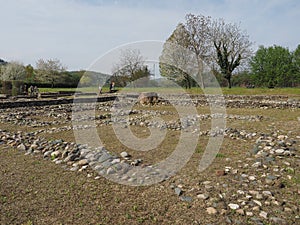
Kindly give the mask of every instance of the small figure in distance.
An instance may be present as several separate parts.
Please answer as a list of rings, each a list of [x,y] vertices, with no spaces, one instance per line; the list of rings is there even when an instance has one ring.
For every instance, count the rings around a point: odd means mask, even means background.
[[[99,86],[99,94],[97,95],[101,95],[102,93],[102,87],[100,83]]]
[[[111,82],[110,84],[110,88],[109,89],[111,94],[113,90],[113,86],[114,84],[113,83],[115,82]]]
[[[34,96],[36,96],[37,97],[39,93],[39,90],[37,86],[34,86],[33,90]]]
[[[112,91],[114,91],[115,84],[114,80],[112,83]]]
[[[29,92],[30,96],[33,96],[34,94],[34,87],[31,85],[29,88]]]
[[[26,95],[28,95],[28,89],[26,83],[24,86],[24,90],[23,94]]]

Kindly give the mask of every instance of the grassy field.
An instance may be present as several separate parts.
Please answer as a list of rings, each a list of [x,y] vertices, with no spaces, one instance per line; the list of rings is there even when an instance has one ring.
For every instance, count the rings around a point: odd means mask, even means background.
[[[234,87],[230,89],[228,88],[222,88],[222,93],[226,95],[291,95],[295,96],[300,95],[300,88],[276,88],[272,89],[266,88],[256,88],[250,89],[239,87]],[[179,93],[184,92],[190,94],[204,94],[203,90],[200,88],[183,89],[169,88],[116,88],[117,90],[127,92],[160,92],[164,93],[166,92]],[[71,91],[94,92],[98,92],[98,87],[85,87],[83,88],[77,88],[79,89],[73,88],[40,88],[40,92],[50,92],[67,91]],[[219,92],[219,90],[211,88],[205,89],[205,93],[214,93]],[[107,92],[109,91],[108,87],[104,87],[102,92]]]
[[[173,177],[166,181],[155,185],[142,187],[132,187],[114,183],[102,177],[94,179],[93,171],[72,172],[47,160],[43,159],[42,155],[27,155],[8,145],[0,144],[0,224],[22,224],[26,225],[41,224],[174,224],[225,224],[225,218],[230,218],[233,224],[259,224],[251,222],[251,217],[240,214],[232,210],[219,211],[225,201],[220,199],[220,193],[225,192],[227,204],[235,201],[238,190],[272,190],[272,195],[280,204],[284,204],[291,209],[298,204],[300,183],[297,159],[292,157],[285,157],[268,165],[270,169],[263,168],[241,167],[246,164],[252,165],[256,160],[249,161],[249,152],[253,147],[255,139],[248,140],[225,138],[218,155],[210,167],[203,173],[199,172],[197,168],[207,141],[207,137],[201,137],[195,152],[186,166]],[[226,113],[234,115],[262,115],[264,120],[256,122],[244,120],[227,120],[227,126],[238,129],[243,129],[249,132],[265,133],[276,132],[294,137],[300,135],[298,119],[299,109],[266,109],[228,108]],[[111,125],[104,125],[97,128],[100,137],[105,147],[118,156],[123,150],[129,152],[134,159],[141,158],[145,165],[160,161],[169,155],[177,144],[179,135],[179,131],[168,131],[166,138],[159,147],[148,152],[135,151],[124,146],[117,138]],[[285,219],[287,224],[297,224],[295,217],[299,211],[286,211],[280,210],[281,206],[267,204],[262,200],[263,205],[262,210],[268,212],[270,217],[274,216]],[[275,186],[261,185],[265,171],[281,175],[280,179],[286,184],[284,188]],[[62,139],[69,142],[75,141],[72,131],[39,134],[49,140]],[[29,132],[40,128],[35,128],[24,126],[15,126],[9,123],[0,123],[0,129],[7,130],[14,132],[20,131]],[[194,197],[192,202],[183,201],[176,195],[171,187],[181,185],[185,195]],[[234,178],[243,174],[255,175],[258,183],[244,183]],[[217,176],[216,171],[223,169],[227,166],[237,169],[237,174],[228,174],[224,176]],[[149,133],[145,127],[133,126],[131,131],[138,136],[147,136]],[[146,110],[173,111],[173,107],[165,106],[152,107],[137,107],[136,109]],[[206,208],[211,205],[219,209],[218,213],[214,215],[207,214]],[[205,130],[210,126],[211,120],[201,122],[201,129]],[[38,121],[48,121],[50,117],[42,115],[33,118]],[[202,193],[209,193],[209,199],[203,200],[196,196]],[[208,113],[209,109],[205,107],[197,107],[198,113]],[[176,115],[165,115],[163,119],[177,119]],[[204,186],[204,181],[211,181],[211,189]],[[284,168],[293,168],[294,172],[289,174]],[[259,215],[259,211],[254,211],[254,217],[262,219]],[[265,219],[263,224],[274,224]],[[62,118],[66,124],[71,124]],[[92,177],[87,176],[92,173]]]

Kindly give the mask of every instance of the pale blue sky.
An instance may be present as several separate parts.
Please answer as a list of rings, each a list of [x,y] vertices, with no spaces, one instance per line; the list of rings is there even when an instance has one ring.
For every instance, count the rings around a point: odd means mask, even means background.
[[[35,62],[40,58],[58,58],[69,70],[76,69],[86,69],[97,58],[114,47],[131,42],[146,40],[166,40],[179,22],[183,22],[187,13],[201,14],[215,18],[223,17],[227,22],[240,23],[242,29],[246,30],[250,37],[251,41],[255,42],[254,49],[259,45],[269,46],[274,44],[283,46],[293,50],[300,44],[300,30],[298,22],[300,15],[300,1],[296,0],[157,0],[125,0],[121,1],[93,0],[0,0],[0,18],[1,22],[0,45],[0,58],[7,60],[16,60],[35,66]]]

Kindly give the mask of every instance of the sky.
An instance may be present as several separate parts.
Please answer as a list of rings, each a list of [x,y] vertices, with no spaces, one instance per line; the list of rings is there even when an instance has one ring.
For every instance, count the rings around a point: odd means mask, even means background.
[[[41,0],[0,0],[0,19],[1,23],[0,42],[0,58],[9,61],[18,61],[35,66],[37,59],[59,59],[68,70],[74,70],[87,69],[97,59],[118,46],[133,42],[148,40],[165,41],[176,27],[179,22],[184,22],[185,15],[189,13],[211,16],[213,19],[222,18],[227,22],[240,24],[241,29],[247,32],[255,50],[261,45],[267,46],[280,45],[294,51],[300,42],[300,27],[298,22],[300,17],[300,0],[294,0],[122,0]]]

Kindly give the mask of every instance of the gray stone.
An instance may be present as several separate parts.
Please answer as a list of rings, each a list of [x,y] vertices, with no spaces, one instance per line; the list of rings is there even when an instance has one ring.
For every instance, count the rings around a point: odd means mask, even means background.
[[[192,202],[193,198],[192,200],[192,197],[188,196],[180,196],[180,199],[183,201],[188,202]]]
[[[110,162],[113,164],[116,164],[121,162],[122,161],[118,158],[114,159]]]
[[[250,217],[251,221],[252,221],[257,225],[264,225],[263,222],[259,219],[255,217],[252,217],[251,219]]]
[[[271,156],[267,157],[266,156],[265,161],[266,163],[270,163],[275,161],[275,158],[273,157],[269,157]]]
[[[268,217],[268,213],[264,211],[262,211],[259,213],[259,217],[260,216],[265,219],[269,218]]]
[[[197,197],[201,199],[206,200],[209,198],[209,195],[205,194],[198,194]]]
[[[142,104],[150,104],[157,103],[158,99],[158,97],[157,93],[153,92],[142,92],[138,98],[138,99],[141,105]]]
[[[174,190],[176,195],[180,196],[182,194],[182,190],[178,187],[177,186]]]
[[[240,208],[241,207],[237,204],[232,203],[228,204],[228,207],[233,210],[236,210]]]
[[[286,225],[287,223],[285,220],[277,217],[270,217],[269,219],[272,223],[273,224]]]
[[[256,162],[251,166],[255,168],[263,166],[262,165],[262,163],[260,162]]]
[[[67,156],[64,160],[64,162],[74,161],[78,156],[75,154],[71,154]]]
[[[285,150],[283,149],[276,149],[275,152],[277,155],[281,155],[284,154]]]
[[[137,159],[135,160],[129,164],[133,165],[131,166],[137,166],[143,161],[141,159]]]
[[[262,203],[261,202],[257,200],[253,200],[254,203],[261,207],[262,205]]]
[[[288,137],[284,135],[280,135],[277,137],[279,140],[283,140],[287,138]]]
[[[55,140],[53,141],[52,142],[53,145],[64,143],[63,142],[62,140]]]
[[[26,147],[22,142],[21,144],[17,146],[17,149],[21,151],[26,151],[27,148]]]
[[[259,193],[259,194],[256,195],[256,199],[260,199],[259,200],[263,199],[263,195]]]
[[[111,155],[107,153],[103,153],[99,159],[98,158],[98,162],[102,163],[103,162],[108,160],[112,158],[112,156]]]
[[[50,151],[46,151],[43,155],[44,158],[49,157],[51,156],[52,150],[48,150]]]
[[[118,164],[114,164],[113,167],[116,171],[118,171],[122,170],[122,166],[121,165],[117,163]]]
[[[51,153],[51,157],[53,158],[57,158],[58,157],[62,154],[61,153],[60,151],[55,151]]]
[[[121,151],[120,156],[124,158],[129,158],[130,156],[127,152],[123,151],[125,152],[122,152]]]
[[[56,159],[55,164],[60,164],[64,161],[61,160],[57,160]]]
[[[277,179],[277,177],[272,175],[268,175],[266,178],[266,180],[268,180],[273,181]]]
[[[77,166],[73,166],[75,167],[70,168],[70,171],[76,171],[80,168]]]
[[[265,196],[272,196],[272,193],[269,191],[264,191],[261,193]]]
[[[34,143],[29,147],[34,150],[38,148],[38,145],[35,143]]]
[[[83,159],[79,161],[78,161],[77,165],[80,166],[84,166],[88,164],[88,160],[87,159]]]
[[[108,168],[112,166],[112,163],[108,160],[103,162],[102,161],[102,165],[104,168]]]
[[[255,145],[252,150],[251,153],[255,155],[261,150],[259,148],[258,145]]]
[[[253,212],[247,211],[246,214],[246,216],[250,216],[250,217],[254,215]]]
[[[213,207],[208,207],[206,210],[206,211],[209,215],[213,215],[217,213],[217,210]]]
[[[245,215],[245,213],[243,209],[237,209],[236,212],[241,215]]]
[[[114,172],[116,171],[112,168],[108,168],[106,173],[109,175],[112,174],[116,173]]]

